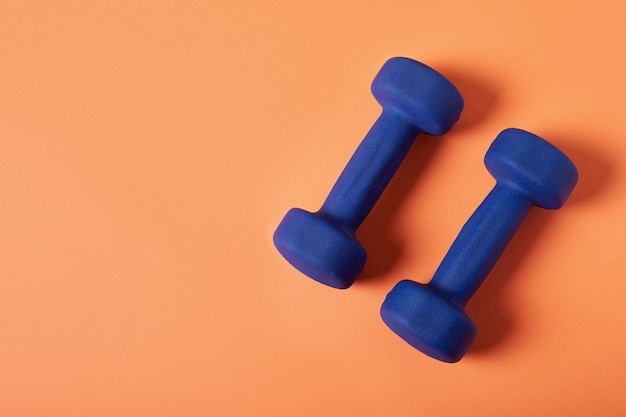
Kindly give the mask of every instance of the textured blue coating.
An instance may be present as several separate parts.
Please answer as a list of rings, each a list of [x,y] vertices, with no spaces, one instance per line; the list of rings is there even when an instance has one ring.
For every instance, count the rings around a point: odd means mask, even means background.
[[[457,89],[444,77],[428,66],[407,58],[392,58],[385,63],[372,83],[372,93],[384,109],[345,167],[319,211],[314,213],[299,209],[290,210],[276,229],[273,239],[276,247],[285,259],[304,274],[324,284],[337,288],[349,288],[362,270],[366,260],[366,252],[355,237],[356,232],[375,204],[406,156],[417,135],[422,132],[438,136],[447,132],[458,119],[463,107],[463,100]]]
[[[396,333],[414,347],[432,357],[447,362],[457,362],[466,353],[476,336],[476,327],[464,311],[466,303],[479,287],[489,273],[534,205],[549,209],[558,209],[564,204],[578,180],[578,173],[573,163],[558,149],[540,137],[518,129],[507,129],[499,134],[485,155],[485,165],[498,182],[463,227],[429,283],[424,284],[408,281],[399,282],[387,296],[381,308],[381,315],[386,324]]]

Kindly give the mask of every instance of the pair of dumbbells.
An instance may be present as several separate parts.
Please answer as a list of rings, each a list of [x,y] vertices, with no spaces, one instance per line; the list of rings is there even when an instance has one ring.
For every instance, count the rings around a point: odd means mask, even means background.
[[[484,280],[533,206],[556,210],[562,206],[575,186],[578,176],[575,166],[561,151],[540,137],[519,129],[507,129],[499,134],[486,153],[484,164],[497,181],[496,185],[463,227],[429,283],[423,284],[407,280],[401,281],[390,291],[381,307],[381,318],[392,330],[412,346],[430,356],[445,362],[456,362],[466,353],[476,336],[476,327],[464,310],[465,305]],[[418,134],[444,135],[459,118],[464,105],[462,96],[452,83],[430,67],[408,58],[392,58],[384,64],[372,83],[372,93],[383,108],[382,113],[357,149],[338,179],[320,210],[313,213],[295,207],[287,213],[274,234],[274,244],[287,261],[307,276],[329,286],[342,289],[350,287],[361,272],[366,262],[366,252],[356,238],[356,232],[401,164]]]

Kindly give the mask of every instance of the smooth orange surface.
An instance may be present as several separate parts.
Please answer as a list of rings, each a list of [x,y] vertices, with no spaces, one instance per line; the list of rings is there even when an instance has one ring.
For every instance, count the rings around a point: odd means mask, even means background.
[[[214,1],[0,2],[0,416],[300,416],[623,416],[626,405],[626,98],[626,6],[620,1],[310,1]],[[442,364],[417,352],[389,331],[379,317],[380,303],[398,280],[408,278],[427,283],[458,231],[494,183],[481,162],[490,142],[505,127],[521,127],[546,138],[566,152],[580,168],[580,182],[566,205],[557,212],[534,210],[467,309],[480,331],[471,351],[458,364]],[[371,80],[387,57],[410,56],[438,69],[458,86],[467,101],[461,121],[443,138],[421,137],[359,233],[370,257],[362,277],[347,291],[332,290],[302,276],[282,259],[270,241],[274,229],[289,207],[316,210],[381,109],[368,91]]]

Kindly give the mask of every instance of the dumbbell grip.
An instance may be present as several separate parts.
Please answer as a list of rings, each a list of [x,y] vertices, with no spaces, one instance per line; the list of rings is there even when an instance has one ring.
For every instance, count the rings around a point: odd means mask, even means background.
[[[403,116],[394,110],[384,110],[361,143],[351,158],[336,182],[319,212],[323,217],[353,232],[360,226],[377,201],[406,156],[419,131],[416,127],[407,122]]]
[[[467,302],[480,286],[495,264],[511,240],[532,207],[532,201],[513,186],[498,183],[479,206],[463,227],[435,273],[429,285],[434,290],[441,293],[445,298],[463,308]]]

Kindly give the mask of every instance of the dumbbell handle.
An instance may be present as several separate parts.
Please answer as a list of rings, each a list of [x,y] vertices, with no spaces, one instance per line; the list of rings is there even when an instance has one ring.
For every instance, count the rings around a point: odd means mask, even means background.
[[[392,109],[385,109],[369,131],[351,158],[336,182],[320,210],[319,214],[353,232],[359,227],[373,207],[408,153],[411,146],[419,132],[418,128],[412,125],[400,114]]]
[[[480,286],[503,252],[526,217],[533,204],[531,200],[511,185],[498,183],[479,206],[463,227],[444,258],[429,284],[432,289],[442,294],[451,302],[463,307]]]

